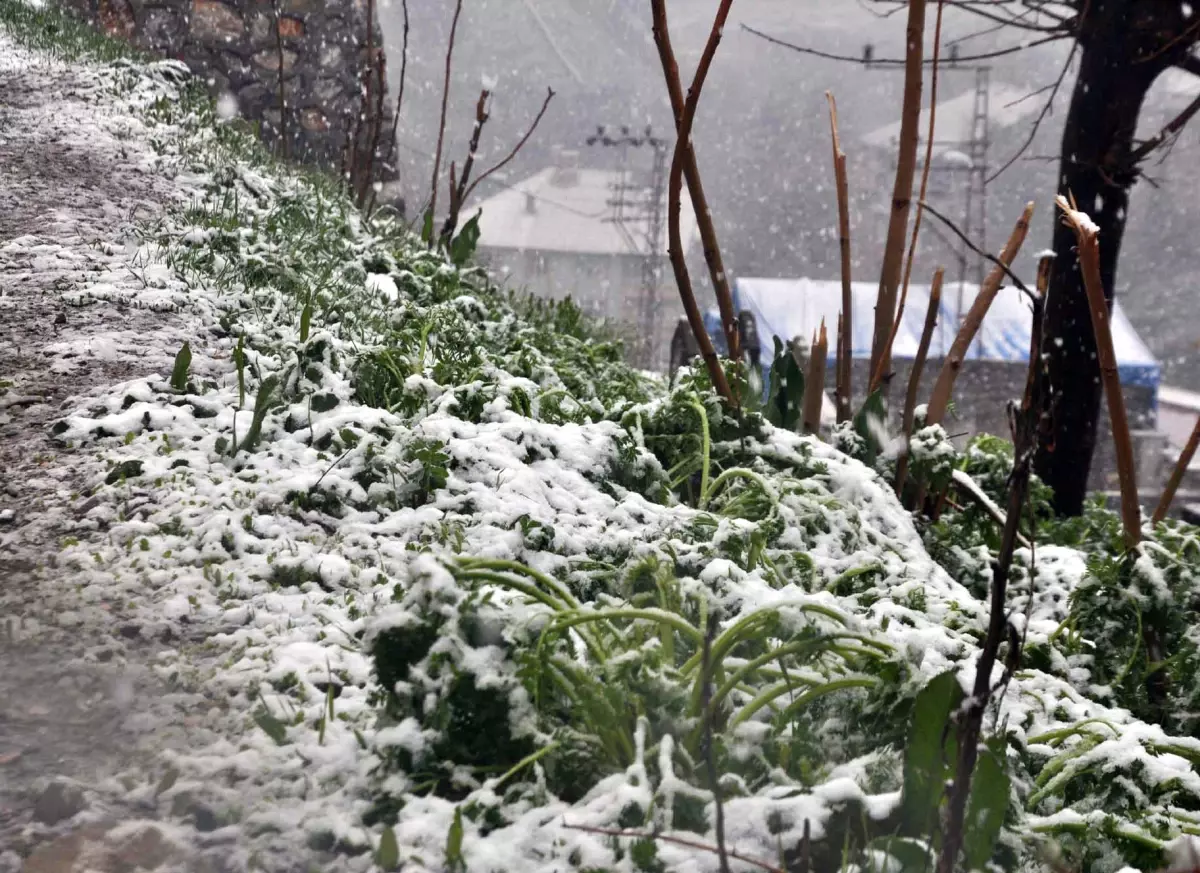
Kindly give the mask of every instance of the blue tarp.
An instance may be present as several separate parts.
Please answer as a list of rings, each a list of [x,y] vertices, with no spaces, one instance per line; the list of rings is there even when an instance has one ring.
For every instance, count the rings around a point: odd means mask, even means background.
[[[840,281],[832,280],[742,278],[735,281],[734,296],[735,309],[751,311],[757,321],[763,365],[768,367],[773,357],[773,336],[785,341],[799,336],[809,343],[824,319],[829,337],[829,366],[834,365],[835,337],[842,294]],[[999,292],[969,353],[968,360],[1027,362],[1032,318],[1029,304],[1017,289],[1005,287]],[[1134,330],[1118,302],[1115,306],[1110,321],[1121,382],[1156,389],[1161,381],[1161,366]],[[938,322],[929,351],[930,358],[944,357],[954,340],[960,306],[964,313],[976,297],[978,286],[951,284],[944,286]],[[903,319],[893,347],[893,358],[903,360],[915,357],[929,301],[929,286],[910,286]],[[869,358],[878,284],[865,282],[852,284],[853,313],[852,326],[853,358]],[[704,315],[712,340],[723,348],[723,338],[718,313],[713,309]]]

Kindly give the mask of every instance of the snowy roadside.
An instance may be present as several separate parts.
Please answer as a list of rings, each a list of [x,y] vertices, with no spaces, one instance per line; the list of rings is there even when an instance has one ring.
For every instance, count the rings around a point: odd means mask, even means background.
[[[719,605],[731,626],[750,617],[777,619],[778,633],[849,633],[871,653],[806,662],[802,681],[859,690],[885,681],[868,671],[884,650],[913,671],[903,690],[947,668],[969,675],[983,604],[931,558],[914,525],[877,473],[821,442],[768,429],[746,489],[723,473],[699,508],[647,497],[667,476],[644,442],[694,427],[691,402],[667,400],[559,326],[532,326],[487,287],[401,235],[380,239],[325,188],[267,165],[179,88],[177,67],[64,63],[20,48],[0,31],[0,156],[14,156],[3,170],[0,263],[3,457],[10,515],[0,531],[0,604],[15,621],[2,668],[0,742],[30,746],[1,767],[3,804],[34,796],[37,778],[74,762],[94,802],[70,827],[98,822],[93,841],[130,841],[132,820],[159,820],[160,864],[207,870],[411,870],[716,869],[712,854],[663,844],[656,856],[618,851],[613,840],[563,825],[614,826],[632,807],[652,826],[706,828],[712,796],[673,772],[673,735],[651,736],[652,710],[628,728],[630,764],[578,785],[569,802],[551,792],[553,738],[544,733],[512,652],[537,640],[558,607],[587,590],[589,619],[624,603],[618,585],[650,568],[682,634],[693,632],[692,603]],[[1054,674],[1029,668],[1015,676],[1003,713],[1014,736],[1013,767],[1059,768],[1052,787],[1107,765],[1130,790],[1200,798],[1199,747],[1084,696],[1088,673],[1052,651]],[[771,861],[809,825],[818,840],[852,801],[879,820],[896,809],[898,754],[881,746],[797,780],[774,758],[770,724],[747,693],[727,764],[768,775],[726,805],[728,834],[740,852]],[[539,750],[504,771],[456,766],[441,797],[419,773],[450,732],[439,718],[480,744],[515,738]],[[1078,550],[1038,546],[1038,601],[1028,626],[1031,643],[1051,640],[1086,566]],[[617,682],[622,664],[672,706],[684,681],[656,635],[619,625],[611,636]],[[391,690],[416,702],[408,713],[392,712],[372,649],[381,639],[415,647],[433,629]],[[440,708],[462,676],[504,700],[499,718]],[[1078,827],[1100,814],[1087,791],[1073,808],[1046,792],[1040,828]],[[23,853],[69,826],[31,823],[24,807],[0,825]],[[832,753],[861,730],[838,712],[842,697],[811,727]],[[92,673],[127,678],[107,697]],[[191,363],[174,365],[186,340]],[[515,769],[525,782],[500,785]]]

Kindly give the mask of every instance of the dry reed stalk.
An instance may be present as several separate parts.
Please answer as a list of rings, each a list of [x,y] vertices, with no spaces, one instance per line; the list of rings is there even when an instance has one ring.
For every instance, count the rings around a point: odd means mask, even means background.
[[[911,439],[915,413],[916,402],[924,367],[938,315],[945,272],[944,267],[938,267],[933,277],[924,326],[908,384],[903,411],[902,426],[902,435],[906,442]],[[897,496],[902,499],[908,468],[909,453],[906,448],[900,455],[897,467],[895,487]]]
[[[927,419],[928,424],[941,424],[952,395],[954,385],[970,347],[987,313],[999,290],[1007,268],[1012,264],[1026,237],[1034,209],[1034,203],[1029,201],[998,258],[1002,265],[996,265],[986,279],[961,326],[943,365],[931,394]]]
[[[686,264],[681,232],[681,201],[685,164],[695,163],[690,141],[691,133],[704,80],[711,65],[732,0],[722,1],[677,124],[677,137],[672,158],[668,184],[668,206],[669,256],[687,319],[699,346],[715,390],[733,407],[737,403],[703,322]],[[673,106],[676,93],[683,94],[678,65],[670,43],[665,0],[652,0],[654,34]],[[709,212],[706,203],[696,209],[698,215]],[[732,312],[732,300],[718,303]],[[733,337],[736,343],[736,319],[734,319]],[[729,324],[723,311],[723,323]],[[693,203],[697,194],[693,188]],[[737,345],[731,345],[731,355]]]
[[[438,137],[436,147],[432,175],[430,201],[427,211],[431,216],[436,216],[438,189],[447,118],[447,113],[452,64],[452,58],[455,45],[457,28],[463,5],[462,0],[456,0],[456,4],[447,48]],[[431,247],[436,243],[431,232],[429,243]]]
[[[1195,426],[1183,450],[1169,479],[1152,518],[1152,523],[1157,524],[1165,518],[1174,499],[1177,490],[1200,444],[1200,417]]]
[[[1114,439],[1121,496],[1121,513],[1126,545],[1131,549],[1141,541],[1141,516],[1138,498],[1131,435],[1116,360],[1099,262],[1098,227],[1086,214],[1076,209],[1060,194],[1055,200],[1064,220],[1076,235],[1078,256],[1086,291],[1097,348],[1098,358]]]
[[[698,165],[694,147],[689,138],[684,144],[683,170],[698,227],[705,259],[717,301],[730,359],[737,361],[741,360],[741,342],[739,325],[728,278]],[[666,21],[665,5],[660,20],[657,3],[652,3],[654,22],[653,33],[664,71],[673,70],[673,74],[667,73],[667,86],[677,134],[685,114],[687,105]],[[702,86],[723,31],[733,0],[723,0],[687,97]]]
[[[892,207],[882,264],[876,311],[869,372],[873,374],[880,368],[880,360],[885,357],[885,347],[893,323],[904,258],[906,234],[913,190],[919,134],[921,103],[926,0],[908,0],[908,14],[904,93],[896,175],[892,197]],[[885,362],[884,371],[891,365]]]
[[[824,396],[824,388],[828,342],[825,323],[823,318],[818,333],[814,338],[811,348],[808,369],[805,381],[805,388],[802,404],[804,433],[819,434]]]
[[[836,377],[836,402],[838,423],[848,421],[852,418],[852,268],[847,163],[847,158],[841,147],[838,125],[836,101],[832,93],[827,91],[826,95],[829,106],[834,168],[839,219],[839,244],[841,263],[842,307],[838,330]]]
[[[877,369],[872,373],[868,391],[868,396],[880,386],[891,367],[891,355],[895,340],[903,318],[914,264],[916,250],[923,218],[935,140],[939,66],[944,4],[944,0],[939,0],[937,9],[931,75],[930,109],[925,157],[918,204],[907,255],[899,301],[894,321]]]

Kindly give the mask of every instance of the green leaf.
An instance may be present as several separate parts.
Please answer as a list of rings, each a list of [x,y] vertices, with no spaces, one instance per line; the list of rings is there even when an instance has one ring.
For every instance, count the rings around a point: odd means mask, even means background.
[[[951,714],[961,703],[965,696],[952,669],[933,678],[916,696],[905,754],[902,800],[902,818],[905,834],[922,835],[929,833],[937,819],[937,810],[941,802],[946,781],[953,773],[956,751],[951,732],[948,727]]]
[[[300,342],[307,342],[310,332],[311,320],[313,311],[311,303],[307,303],[302,310],[300,322]]]
[[[863,439],[866,446],[866,455],[862,461],[872,467],[883,447],[882,436],[886,427],[886,410],[881,389],[877,389],[865,401],[853,420],[854,431]]]
[[[257,446],[261,438],[261,429],[279,381],[276,376],[271,375],[261,383],[255,402],[251,425],[241,445],[241,449],[251,451]]]
[[[926,873],[933,870],[935,861],[928,843],[922,840],[898,836],[887,836],[871,841],[870,848],[883,852],[900,863],[900,873]],[[889,865],[888,870],[895,869]]]
[[[793,431],[797,430],[801,420],[805,385],[805,376],[790,348],[775,335],[774,340],[774,355],[771,371],[766,410],[767,420],[778,427]]]
[[[459,268],[468,262],[475,252],[481,233],[479,226],[481,211],[478,211],[463,227],[459,233],[452,241],[450,245],[450,255],[452,263]]]
[[[154,795],[156,798],[174,786],[177,781],[180,774],[178,770],[169,767],[159,781],[155,789]]]
[[[287,730],[285,725],[264,708],[260,708],[254,712],[255,723],[278,745],[285,745],[287,741]]]
[[[446,868],[449,873],[463,873],[466,867],[462,852],[464,833],[462,818],[461,807],[456,807],[453,820],[447,834],[446,851]]]
[[[188,378],[188,372],[192,358],[189,342],[185,342],[176,356],[170,382],[170,387],[176,391],[182,392],[186,390]]]
[[[393,871],[398,869],[400,861],[398,842],[394,830],[390,827],[386,827],[381,834],[381,840],[376,855],[376,862],[383,871]]]
[[[434,216],[432,210],[426,210],[423,221],[423,225],[421,234],[421,238],[424,243],[429,244],[433,237],[434,227]]]
[[[983,869],[993,854],[1008,810],[1010,795],[1010,779],[1005,767],[1003,738],[993,738],[981,749],[972,780],[967,813],[963,848],[969,870]]]

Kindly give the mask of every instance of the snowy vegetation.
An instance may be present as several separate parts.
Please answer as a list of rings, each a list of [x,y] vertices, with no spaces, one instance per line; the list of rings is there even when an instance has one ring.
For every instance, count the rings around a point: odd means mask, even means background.
[[[238,123],[219,119],[197,85],[181,83],[177,65],[114,60],[111,47],[56,15],[0,0],[0,21],[14,39],[85,60],[107,96],[140,115],[146,136],[188,196],[141,230],[148,293],[178,302],[196,327],[173,372],[125,382],[55,425],[58,439],[106,461],[89,492],[94,535],[62,542],[62,560],[147,616],[223,627],[204,644],[220,666],[199,674],[180,648],[168,669],[224,695],[242,730],[221,746],[173,756],[171,782],[203,789],[266,863],[305,850],[326,869],[660,871],[718,869],[718,841],[746,864],[793,870],[918,870],[931,866],[955,733],[950,721],[973,677],[1000,527],[978,504],[949,505],[935,523],[906,513],[890,486],[896,451],[867,423],[835,433],[836,447],[773,425],[778,409],[728,413],[699,366],[666,384],[626,367],[619,347],[572,306],[525,300],[496,287],[483,272],[429,250],[394,217],[361,218],[332,181],[279,167]],[[1200,532],[1176,523],[1161,524],[1127,555],[1118,517],[1097,505],[1077,520],[1057,521],[1036,482],[1008,605],[1024,652],[1001,666],[969,809],[965,859],[971,868],[1109,870],[1166,866],[1183,835],[1200,834],[1197,599],[1200,594]],[[909,476],[937,491],[960,469],[1002,505],[1012,448],[987,437],[958,454],[937,426],[918,432]]]

